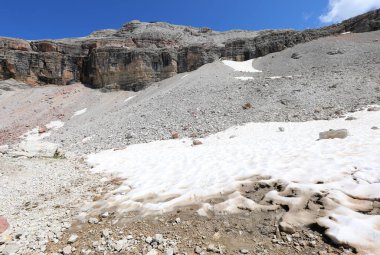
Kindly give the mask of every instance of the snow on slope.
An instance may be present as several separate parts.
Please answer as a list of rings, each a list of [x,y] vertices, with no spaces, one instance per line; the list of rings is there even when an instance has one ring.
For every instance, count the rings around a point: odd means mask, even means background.
[[[315,193],[323,194],[324,209],[318,209],[311,220],[327,228],[327,234],[334,240],[352,245],[363,252],[380,254],[380,216],[371,216],[356,212],[373,209],[373,201],[380,199],[380,130],[372,130],[371,126],[380,126],[380,112],[363,111],[352,114],[358,120],[348,121],[341,119],[326,121],[314,121],[299,123],[251,123],[244,126],[235,127],[203,139],[203,145],[193,146],[190,139],[159,141],[143,144],[132,145],[123,150],[109,150],[88,156],[88,163],[93,166],[95,171],[104,171],[117,173],[121,178],[126,178],[123,184],[110,199],[110,204],[115,203],[122,207],[124,211],[140,210],[145,213],[160,213],[172,210],[177,206],[193,204],[203,204],[199,213],[205,213],[209,210],[221,213],[238,211],[238,207],[252,210],[266,207],[242,196],[238,191],[242,184],[252,182],[256,176],[270,176],[266,183],[281,182],[286,184],[286,188],[282,193],[275,190],[269,191],[264,200],[277,204],[287,204],[292,212],[300,213],[289,219],[293,224],[304,220],[310,223],[310,219],[304,219],[298,215],[303,215],[308,202]],[[345,139],[317,140],[319,132],[339,128],[349,129],[350,136]],[[204,203],[211,197],[225,197],[228,201],[215,205]],[[357,231],[358,224],[365,225],[363,231]],[[284,127],[285,132],[279,132],[278,126]]]
[[[262,71],[254,69],[253,66],[253,59],[250,60],[242,62],[227,60],[222,61],[224,64],[232,68],[237,72],[252,72],[250,73],[258,72],[262,72]]]
[[[58,148],[58,144],[48,142],[43,140],[45,138],[51,135],[51,132],[59,129],[64,126],[64,122],[58,120],[54,120],[45,125],[46,129],[47,128],[46,132],[40,133],[39,131],[39,127],[34,128],[21,136],[22,140],[18,145],[18,148],[23,152],[16,152],[16,154],[21,155],[29,156],[31,157],[35,156],[50,157],[54,155]]]
[[[234,78],[240,80],[245,81],[250,80],[254,80],[254,78],[252,77],[236,77]]]

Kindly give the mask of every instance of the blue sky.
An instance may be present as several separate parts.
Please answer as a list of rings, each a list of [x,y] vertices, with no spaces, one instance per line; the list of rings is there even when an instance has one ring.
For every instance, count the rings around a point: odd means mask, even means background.
[[[194,0],[190,1],[170,0],[137,0],[133,1],[127,0],[67,0],[63,1],[49,0],[19,0],[17,1],[2,1],[0,8],[0,36],[4,36],[31,39],[59,38],[84,36],[95,30],[107,28],[118,28],[128,21],[135,19],[143,21],[164,21],[172,23],[202,27],[209,27],[215,30],[222,31],[232,29],[244,29],[255,30],[273,28],[292,28],[299,29],[319,27],[336,20],[326,18],[322,24],[320,16],[334,10],[333,4],[339,2],[342,6],[346,6],[345,1],[362,1],[358,4],[368,1],[380,2],[380,0],[254,0]]]

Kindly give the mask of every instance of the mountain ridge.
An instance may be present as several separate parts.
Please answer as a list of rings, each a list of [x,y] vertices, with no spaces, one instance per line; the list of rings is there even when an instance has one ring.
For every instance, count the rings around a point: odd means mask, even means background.
[[[273,30],[253,31],[235,30],[224,32],[217,32],[207,28],[196,28],[160,22],[151,23],[147,22],[133,21],[126,23],[118,30],[104,30],[96,31],[86,37],[54,40],[46,40],[28,41],[20,39],[6,38],[0,38],[0,79],[8,79],[12,78],[35,86],[48,84],[65,85],[80,82],[92,88],[106,88],[138,91],[152,83],[171,77],[176,74],[195,70],[201,66],[222,58],[240,61],[262,56],[322,37],[334,35],[345,32],[368,32],[380,29],[380,8],[350,19],[338,24],[316,29],[308,29],[303,31],[291,30]]]

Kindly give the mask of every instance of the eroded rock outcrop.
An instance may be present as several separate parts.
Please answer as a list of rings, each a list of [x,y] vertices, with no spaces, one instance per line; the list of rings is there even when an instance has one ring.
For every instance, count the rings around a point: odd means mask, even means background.
[[[178,73],[195,70],[201,66],[221,58],[231,59],[241,61],[279,51],[292,46],[326,36],[334,35],[344,32],[367,32],[380,29],[380,10],[375,10],[345,21],[339,24],[318,29],[300,31],[290,30],[240,31],[216,32],[208,28],[197,28],[173,25],[161,22],[153,23],[134,21],[128,23],[118,30],[105,30],[97,31],[84,38],[72,39],[31,41],[8,38],[0,38],[0,80],[14,79],[33,85],[53,84],[65,85],[77,82],[82,82],[94,88],[112,87],[128,90],[138,90],[149,84],[172,76]]]

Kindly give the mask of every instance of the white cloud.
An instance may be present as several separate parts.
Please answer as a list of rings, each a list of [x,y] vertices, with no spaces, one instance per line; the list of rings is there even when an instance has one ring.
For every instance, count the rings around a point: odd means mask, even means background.
[[[327,13],[319,17],[320,21],[324,23],[340,22],[341,21],[352,17],[380,7],[380,0],[329,0],[328,11]]]

